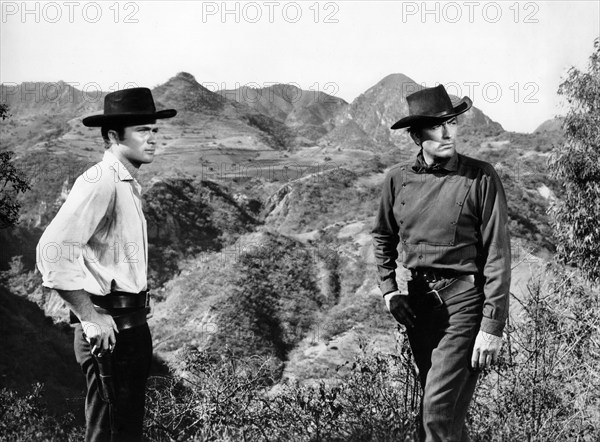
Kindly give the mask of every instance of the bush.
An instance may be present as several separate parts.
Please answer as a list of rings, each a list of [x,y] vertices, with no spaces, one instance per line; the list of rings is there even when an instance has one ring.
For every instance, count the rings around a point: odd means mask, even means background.
[[[16,166],[12,160],[14,152],[10,151],[0,152],[0,184],[2,191],[0,195],[0,228],[4,228],[16,225],[19,220],[19,214],[21,207],[21,202],[18,198],[19,193],[23,193],[31,189],[30,183],[24,172]]]
[[[415,441],[420,389],[406,342],[402,342],[395,355],[366,352],[327,374],[328,383],[304,384],[288,380],[277,383],[282,371],[282,363],[278,358],[261,356],[239,358],[233,352],[223,351],[217,356],[191,349],[186,350],[183,378],[153,378],[149,393],[148,434],[155,440],[203,440],[338,441]],[[598,331],[600,327],[600,308],[597,288],[590,287],[576,274],[567,272],[559,266],[550,265],[529,282],[529,294],[521,299],[515,297],[507,332],[507,344],[498,365],[483,373],[469,413],[468,422],[473,442],[528,441],[575,441],[590,442],[600,440],[600,415],[598,411],[600,376],[600,352],[598,348]]]
[[[574,68],[569,71],[567,79],[559,86],[559,93],[567,98],[571,109],[567,115],[563,124],[566,141],[564,145],[555,150],[550,165],[555,177],[560,180],[564,189],[564,197],[553,205],[554,227],[558,238],[557,256],[564,262],[577,265],[588,278],[600,281],[600,249],[598,245],[600,238],[600,206],[599,202],[600,182],[600,38],[594,41],[594,51],[591,57],[588,72],[582,72]]]
[[[209,440],[230,441],[234,440],[303,441],[384,441],[413,440],[416,429],[415,420],[419,399],[416,378],[405,352],[399,357],[387,355],[364,355],[354,361],[347,374],[339,377],[339,382],[328,385],[321,383],[311,386],[288,381],[271,388],[280,374],[281,364],[277,359],[256,357],[237,359],[231,355],[216,357],[189,348],[186,353],[187,372],[184,378],[152,378],[148,394],[147,435],[151,440],[161,441],[174,440]]]
[[[48,414],[43,399],[43,385],[38,383],[33,386],[31,391],[23,395],[5,388],[0,389],[0,441],[21,442],[37,441],[41,442],[68,441],[78,441],[83,439],[84,433],[83,429],[74,425],[74,419],[72,415],[68,415],[60,421]]]
[[[598,347],[599,312],[598,295],[574,276],[559,268],[549,268],[528,283],[529,294],[526,299],[512,298],[517,300],[520,317],[511,319],[507,332],[508,340],[507,353],[498,365],[484,375],[471,411],[471,425],[474,441],[565,441],[569,440],[588,441],[600,440],[600,423],[598,410],[600,377],[600,355]]]

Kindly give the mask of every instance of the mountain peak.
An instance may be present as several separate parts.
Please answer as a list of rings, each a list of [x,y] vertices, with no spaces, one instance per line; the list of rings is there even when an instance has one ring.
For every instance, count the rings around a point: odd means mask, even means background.
[[[191,74],[186,72],[179,72],[174,76],[170,78],[164,83],[156,87],[155,89],[159,89],[167,88],[176,90],[182,92],[186,92],[192,93],[195,91],[209,92],[209,89],[205,88],[202,84],[197,81],[195,77]]]
[[[223,108],[224,99],[206,88],[196,81],[195,77],[191,74],[186,72],[179,72],[165,83],[154,88],[153,92],[155,96],[161,103],[178,109],[196,112],[209,111],[217,111]]]
[[[378,82],[378,84],[383,84],[390,85],[394,84],[411,83],[416,83],[416,82],[404,74],[400,73],[393,73],[388,75]]]
[[[409,77],[401,73],[394,73],[389,75],[388,75],[366,91],[363,95],[369,96],[374,94],[376,95],[383,94],[387,97],[389,93],[392,93],[401,100],[403,101],[405,97],[423,88]]]
[[[409,77],[403,74],[399,73],[395,73],[386,76],[370,89],[383,89],[388,90],[399,91],[403,97],[411,94],[423,88],[421,86]]]
[[[271,85],[266,88],[267,89],[271,89],[276,91],[280,93],[281,94],[295,94],[299,92],[297,91],[302,91],[300,88],[293,84],[277,83],[278,84]]]
[[[175,75],[174,79],[178,79],[186,81],[193,83],[197,83],[196,79],[195,78],[192,74],[185,72],[181,71],[183,72],[180,72]]]

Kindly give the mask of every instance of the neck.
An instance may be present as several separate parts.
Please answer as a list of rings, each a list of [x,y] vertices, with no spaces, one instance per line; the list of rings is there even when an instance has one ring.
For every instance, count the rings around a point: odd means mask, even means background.
[[[425,163],[429,166],[436,164],[442,164],[448,161],[450,159],[448,158],[442,158],[429,155],[429,154],[422,149],[421,152],[423,156]]]
[[[108,150],[120,161],[132,177],[135,179],[140,169],[141,163],[137,162],[133,162],[128,159],[124,156],[122,154],[114,143]]]

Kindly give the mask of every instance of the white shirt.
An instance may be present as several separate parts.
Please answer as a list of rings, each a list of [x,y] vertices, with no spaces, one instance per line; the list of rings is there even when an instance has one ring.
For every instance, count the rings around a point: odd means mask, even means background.
[[[141,187],[124,166],[111,152],[105,151],[103,160],[79,176],[65,202],[42,236],[37,246],[37,266],[42,274],[44,286],[54,289],[69,290],[83,289],[92,294],[105,295],[111,291],[111,281],[115,280],[115,290],[124,292],[137,293],[147,288],[147,234],[146,221],[142,211]]]

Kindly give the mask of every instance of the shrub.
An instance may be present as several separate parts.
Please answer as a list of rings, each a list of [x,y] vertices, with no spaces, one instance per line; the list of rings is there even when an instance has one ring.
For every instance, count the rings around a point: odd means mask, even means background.
[[[415,441],[420,389],[407,345],[404,340],[398,347],[396,354],[370,353],[363,349],[363,354],[327,373],[328,383],[302,384],[288,379],[276,384],[282,373],[282,362],[276,358],[263,356],[241,357],[226,349],[217,356],[191,349],[186,350],[183,378],[153,378],[149,396],[148,431],[153,440],[183,440],[356,441]],[[599,417],[600,353],[598,349],[598,331],[600,327],[600,308],[597,289],[587,286],[580,277],[555,265],[550,265],[529,282],[529,294],[521,299],[515,297],[507,332],[507,345],[498,364],[483,373],[468,418],[471,437],[476,442],[525,441],[538,442],[575,440],[585,442],[600,440],[600,421]]]
[[[256,357],[237,359],[232,355],[216,357],[189,348],[186,353],[186,374],[184,378],[152,378],[148,393],[147,436],[155,441],[180,440],[193,440],[312,441],[384,441],[413,440],[416,433],[415,418],[419,400],[417,382],[406,352],[402,356],[380,355],[363,355],[354,361],[346,374],[333,384],[303,385],[296,382],[285,382],[271,388],[281,369],[281,363],[275,359]]]
[[[2,192],[0,195],[0,228],[4,228],[12,226],[18,223],[21,206],[21,202],[18,198],[19,193],[23,193],[31,189],[30,183],[24,172],[16,166],[12,160],[14,152],[10,151],[0,152],[0,188]]]
[[[569,440],[590,441],[600,440],[600,428],[598,412],[600,376],[600,355],[598,348],[599,311],[598,296],[574,276],[559,268],[548,268],[528,283],[529,295],[524,299],[513,298],[520,305],[514,310],[521,311],[520,318],[512,318],[508,328],[508,342],[506,355],[496,367],[484,375],[471,411],[471,425],[474,441],[565,441]]]
[[[12,390],[4,388],[0,389],[0,441],[21,442],[37,441],[41,442],[66,441],[78,441],[83,439],[83,429],[74,425],[74,417],[69,414],[60,421],[48,414],[43,399],[43,385],[38,383],[33,386],[31,391],[25,394],[20,394]]]
[[[554,225],[558,240],[557,255],[562,261],[577,265],[586,276],[597,281],[600,280],[600,249],[598,245],[600,238],[600,105],[600,38],[594,41],[594,52],[590,58],[589,72],[582,72],[574,68],[569,71],[567,79],[560,85],[558,93],[566,97],[571,107],[563,123],[566,141],[564,145],[555,150],[550,164],[554,174],[562,183],[564,190],[563,198],[553,206]]]

